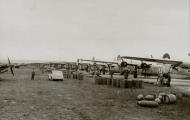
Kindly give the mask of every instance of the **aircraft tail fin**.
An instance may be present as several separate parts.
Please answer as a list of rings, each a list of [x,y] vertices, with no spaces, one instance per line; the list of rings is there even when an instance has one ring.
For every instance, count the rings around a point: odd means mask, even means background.
[[[165,59],[170,59],[170,57],[169,53],[165,53],[162,58]]]

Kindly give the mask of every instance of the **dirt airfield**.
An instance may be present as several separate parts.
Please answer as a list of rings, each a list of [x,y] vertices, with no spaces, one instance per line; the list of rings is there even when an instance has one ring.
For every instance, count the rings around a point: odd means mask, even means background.
[[[153,94],[157,93],[162,92],[170,93],[175,91],[175,88],[159,87],[144,83],[144,89],[132,89],[114,88],[110,86],[102,85],[95,85],[93,79],[85,76],[84,80],[77,80],[67,79],[63,81],[48,81],[47,74],[43,74],[36,68],[36,73],[35,80],[30,80],[32,69],[28,68],[22,68],[18,69],[15,69],[15,75],[13,78],[9,72],[7,73],[1,74],[0,89],[0,120],[189,120],[190,116],[190,97],[181,97],[177,99],[177,103],[169,105],[162,104],[157,108],[146,108],[138,106],[137,103],[136,96],[141,93],[146,94]]]

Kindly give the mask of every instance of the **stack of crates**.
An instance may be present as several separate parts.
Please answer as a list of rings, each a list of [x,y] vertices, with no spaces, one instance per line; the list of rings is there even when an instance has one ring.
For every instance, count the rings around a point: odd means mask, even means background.
[[[133,81],[131,80],[127,80],[127,88],[132,88],[133,86]]]
[[[132,80],[133,87],[135,88],[139,88],[139,80]]]
[[[98,80],[102,78],[98,76],[95,76],[94,79],[95,80],[95,84],[97,84],[98,85],[100,80]]]
[[[109,85],[114,87],[123,88],[138,88],[136,89],[140,88],[143,88],[143,82],[142,80],[134,79],[135,80],[123,79],[109,78],[97,76],[94,77],[95,84],[100,85]]]
[[[81,73],[76,72],[72,74],[72,77],[73,79],[82,80],[84,79],[84,75]]]
[[[95,76],[94,80],[95,78],[95,84],[102,85],[107,85],[107,78],[103,77]]]
[[[77,74],[75,73],[73,73],[73,79],[77,79]]]
[[[117,81],[117,79],[113,78],[112,81],[112,86],[115,87],[116,87]]]
[[[103,85],[107,85],[107,78],[106,77],[102,77],[103,83]]]
[[[72,71],[64,71],[63,74],[64,78],[68,79],[72,79],[73,77],[72,73],[70,72]]]
[[[141,80],[139,80],[139,88],[142,89],[143,87],[143,81]]]
[[[77,77],[78,75],[78,80],[83,80],[84,79],[84,75],[82,73],[78,73]]]
[[[107,78],[107,85],[112,85],[112,79],[111,78]]]
[[[118,87],[119,89],[120,85],[120,79],[116,79],[116,87]]]
[[[69,79],[69,75],[66,73],[65,72],[63,76],[65,77],[63,78]]]
[[[128,80],[127,83],[127,88],[136,88],[138,89],[141,88],[139,89],[143,88],[143,81],[141,80],[135,79],[133,80]]]
[[[120,82],[120,87],[122,88],[126,88],[127,86],[127,81],[125,79],[121,79]]]

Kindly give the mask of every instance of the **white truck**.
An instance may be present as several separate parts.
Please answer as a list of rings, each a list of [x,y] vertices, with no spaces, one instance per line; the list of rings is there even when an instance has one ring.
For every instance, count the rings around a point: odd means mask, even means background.
[[[52,70],[50,74],[48,74],[48,79],[51,80],[59,80],[63,81],[64,79],[64,77],[62,71],[56,70]]]

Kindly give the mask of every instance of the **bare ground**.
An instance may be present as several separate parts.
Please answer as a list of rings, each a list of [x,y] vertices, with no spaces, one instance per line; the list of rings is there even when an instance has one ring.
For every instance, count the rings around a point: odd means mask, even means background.
[[[151,85],[145,84],[144,89],[130,89],[114,88],[109,86],[101,85],[95,85],[93,79],[85,77],[85,80],[80,81],[78,80],[66,80],[62,82],[60,81],[56,82],[47,80],[47,74],[42,74],[38,70],[35,80],[30,80],[32,70],[27,68],[23,69],[17,69],[14,77],[11,76],[10,73],[2,74],[1,75],[2,80],[0,82],[0,120],[189,120],[190,116],[190,97],[185,97],[179,98],[176,104],[170,105],[161,105],[157,108],[144,108],[137,105],[136,97],[139,93],[150,94],[154,94],[162,91],[170,93],[174,88],[158,87]]]

